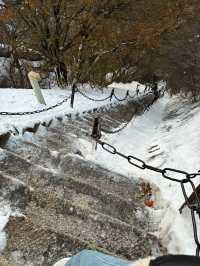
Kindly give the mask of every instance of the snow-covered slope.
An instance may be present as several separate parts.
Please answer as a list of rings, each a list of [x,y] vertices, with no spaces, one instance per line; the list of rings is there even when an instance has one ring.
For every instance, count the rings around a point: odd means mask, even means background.
[[[117,148],[117,150],[128,155],[132,155],[140,158],[150,165],[161,168],[174,168],[192,173],[197,172],[200,168],[200,152],[199,148],[200,140],[199,128],[200,112],[200,104],[192,104],[188,101],[176,97],[170,98],[167,95],[154,105],[145,115],[134,118],[127,128],[118,134],[106,137],[106,141]],[[102,164],[110,169],[114,170],[127,175],[131,178],[140,178],[145,179],[156,185],[154,190],[157,203],[155,210],[151,211],[158,223],[160,228],[159,236],[167,247],[170,253],[175,253],[194,254],[196,247],[194,241],[190,213],[186,208],[182,215],[177,211],[184,201],[180,185],[163,178],[161,174],[145,170],[138,169],[131,165],[122,158],[107,153],[99,147],[96,156],[95,161]],[[200,184],[200,178],[196,177],[196,184]],[[180,178],[185,178],[181,175]],[[190,187],[187,191],[190,192]],[[199,223],[198,231],[200,227]]]

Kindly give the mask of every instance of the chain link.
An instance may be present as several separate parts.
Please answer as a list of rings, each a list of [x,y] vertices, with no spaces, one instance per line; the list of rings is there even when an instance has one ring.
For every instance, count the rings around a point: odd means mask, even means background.
[[[98,102],[105,101],[109,99],[112,99],[112,97],[115,97],[116,100],[120,102],[127,100],[129,98],[135,98],[135,96],[130,96],[129,92],[127,89],[126,96],[122,99],[118,98],[115,93],[114,90],[112,90],[110,95],[107,97],[103,99],[95,99],[90,97],[78,89],[77,91],[83,96],[88,99],[92,101],[96,101]]]
[[[199,172],[190,174],[185,171],[177,170],[178,169],[168,168],[160,169],[147,164],[142,160],[141,159],[131,155],[123,155],[123,157],[125,157],[129,163],[141,169],[146,169],[157,172],[161,173],[163,177],[169,180],[177,182],[182,183],[183,179],[186,182],[185,180],[190,180],[192,183],[191,179],[194,179],[195,177],[200,175]],[[95,139],[97,143],[101,145],[102,147],[102,148],[111,153],[114,154],[121,156],[121,153],[117,151],[117,149],[113,146],[109,144],[98,139]],[[173,177],[172,173],[179,174],[183,176],[185,177],[180,179],[176,178]],[[107,147],[106,149],[104,148]],[[170,174],[171,171],[171,176]]]
[[[192,180],[193,179],[200,175],[200,173],[199,172],[195,173],[191,173],[191,174],[185,171],[180,170],[171,168],[167,168],[161,169],[147,164],[141,159],[131,155],[127,155],[123,154],[120,152],[118,152],[116,148],[108,143],[105,142],[92,136],[99,145],[106,151],[113,155],[117,155],[125,159],[132,165],[138,168],[143,170],[147,169],[161,174],[164,178],[168,179],[168,180],[180,183],[184,198],[185,198],[185,203],[190,210],[191,212],[192,223],[193,225],[194,239],[197,247],[196,250],[196,256],[200,256],[200,237],[197,232],[200,232],[200,228],[199,231],[197,227],[196,215],[200,218],[200,197],[197,192],[197,190]],[[189,184],[191,187],[193,192],[192,194],[193,196],[192,203],[190,197],[188,197],[186,190],[186,185]],[[178,175],[179,177],[180,178],[175,178],[174,175]]]
[[[132,97],[129,92],[129,98],[134,99],[136,95],[135,93]]]
[[[101,99],[96,99],[92,98],[84,93],[78,89],[77,88],[77,92],[78,92],[84,97],[92,101],[98,102],[102,102],[107,100],[110,99],[111,96],[110,95],[105,98]]]
[[[13,116],[17,116],[30,115],[45,112],[53,109],[59,106],[68,101],[71,97],[71,94],[70,96],[66,98],[62,101],[52,106],[38,110],[33,111],[17,112],[5,112],[7,111],[0,112],[0,116],[9,116],[7,115]],[[81,95],[89,100],[97,102],[101,102],[105,101],[109,99],[111,100],[113,96],[120,102],[125,101],[128,97],[131,98],[135,98],[131,96],[130,97],[129,91],[126,92],[126,96],[122,99],[119,99],[114,92],[113,90],[110,95],[102,99],[95,99],[87,95],[78,89],[77,88],[76,92],[79,92]],[[119,131],[114,132],[116,133],[122,130],[120,128]],[[108,131],[107,133],[109,133]],[[110,133],[112,133],[111,131]]]
[[[33,111],[21,112],[0,112],[0,115],[5,116],[3,115],[7,116],[5,115],[18,116],[29,115],[45,112],[53,109],[59,106],[61,106],[61,105],[69,100],[71,96],[70,96],[66,98],[60,102],[52,106],[38,110]]]
[[[117,129],[112,131],[104,128],[102,126],[101,128],[102,132],[109,134],[115,134],[120,132],[125,129],[128,125],[130,121],[125,123],[123,123],[125,124],[121,127]]]
[[[113,95],[117,101],[121,102],[126,100],[127,99],[129,94],[127,93],[125,97],[121,99],[117,97],[115,93]]]

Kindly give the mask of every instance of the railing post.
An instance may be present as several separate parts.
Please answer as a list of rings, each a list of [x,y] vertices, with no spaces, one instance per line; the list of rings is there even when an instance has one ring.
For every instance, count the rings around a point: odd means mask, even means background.
[[[110,98],[110,102],[111,101],[114,94],[114,89],[115,91],[114,87],[111,92]]]
[[[99,117],[95,117],[94,120],[94,122],[92,132],[91,137],[95,139],[100,139],[101,137],[101,128],[100,119]]]
[[[76,90],[76,86],[74,85],[73,84],[72,89],[71,100],[70,105],[72,109],[74,104],[74,99]]]
[[[32,87],[34,91],[34,93],[39,103],[42,104],[46,105],[46,103],[43,96],[42,92],[39,85],[38,81],[41,80],[40,74],[33,71],[31,71],[28,73],[28,77],[30,81]]]
[[[95,117],[93,127],[91,136],[94,140],[94,146],[95,144],[94,149],[95,150],[97,150],[97,142],[95,142],[95,139],[100,139],[101,137],[101,126],[100,119],[99,117]]]
[[[138,96],[140,91],[139,90],[140,85],[138,84],[137,83],[136,92],[137,97]]]

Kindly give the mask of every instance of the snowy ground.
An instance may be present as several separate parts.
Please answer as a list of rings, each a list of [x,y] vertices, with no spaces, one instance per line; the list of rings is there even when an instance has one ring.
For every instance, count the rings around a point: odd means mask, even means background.
[[[115,135],[107,136],[104,140],[117,148],[117,150],[127,155],[132,155],[140,158],[148,164],[162,169],[166,167],[179,169],[192,173],[197,172],[200,168],[200,149],[199,151],[200,137],[199,130],[200,108],[199,104],[192,104],[177,97],[170,98],[166,96],[160,100],[144,115],[133,119],[127,128],[123,131]],[[159,223],[159,230],[158,235],[168,249],[169,253],[179,254],[181,253],[194,255],[196,247],[194,240],[190,213],[186,208],[181,216],[178,211],[184,200],[180,185],[163,178],[161,174],[152,172],[148,170],[140,170],[131,165],[122,158],[115,155],[114,156],[106,152],[99,146],[96,156],[95,161],[110,169],[126,175],[131,178],[139,178],[147,180],[155,185],[154,191],[156,199],[156,205],[154,210],[150,209],[151,214],[155,222]],[[200,184],[200,178],[196,176],[196,184]],[[88,159],[93,160],[92,156],[88,155]],[[200,227],[200,224],[198,224],[198,231]],[[180,176],[181,180],[184,177]]]
[[[56,116],[61,116],[68,113],[75,114],[105,105],[109,105],[110,103],[116,103],[116,100],[113,96],[112,102],[110,102],[110,99],[100,102],[91,101],[85,98],[78,93],[75,96],[74,106],[73,110],[70,106],[70,99],[65,103],[60,106],[46,112],[31,115],[19,116],[0,116],[0,133],[6,132],[14,127],[16,127],[19,131],[28,126],[32,126],[34,123],[47,121],[47,122]],[[19,112],[39,110],[46,108],[55,104],[62,101],[65,97],[69,97],[71,94],[71,90],[52,89],[54,90],[43,90],[43,94],[47,105],[42,105],[38,103],[34,95],[33,90],[21,89],[0,89],[0,112]],[[82,91],[91,97],[97,99],[103,99],[110,95],[111,91],[111,88],[106,89],[105,88],[103,92],[99,90],[92,90],[92,91],[85,87]],[[126,88],[117,88],[116,93],[119,98],[123,98],[126,94]],[[138,83],[134,82],[135,83],[129,84],[128,88],[135,89]],[[144,86],[140,85],[141,90]]]
[[[107,135],[105,140],[116,147],[119,151],[128,155],[134,155],[142,159],[147,163],[156,167],[164,168],[169,167],[186,171],[190,173],[197,172],[200,168],[200,152],[199,150],[200,138],[198,123],[200,118],[200,105],[190,103],[177,97],[169,98],[167,95],[160,100],[144,115],[136,118],[121,132],[115,135]],[[136,168],[121,158],[107,153],[100,148],[98,148],[94,159],[88,147],[85,151],[88,159],[93,160],[112,170],[125,174],[130,178],[145,179],[156,185],[154,191],[157,203],[154,210],[150,210],[154,218],[157,219],[160,229],[158,234],[168,249],[168,253],[175,253],[194,254],[196,247],[194,241],[191,220],[189,212],[185,209],[182,215],[179,214],[178,209],[182,204],[184,200],[180,185],[169,181],[163,178],[160,174],[145,170],[141,170]],[[39,115],[33,115],[22,117],[10,117],[0,116],[0,132],[6,131],[11,125],[15,125],[20,128],[38,121],[47,121],[56,116],[66,113],[76,113],[91,109],[111,102],[92,102],[87,100],[78,94],[75,99],[75,108],[71,109],[68,102],[55,110]],[[38,105],[34,96],[32,90],[13,90],[0,90],[0,98],[1,102],[0,111],[33,111],[44,107]],[[44,91],[45,98],[49,106],[56,103],[71,93],[63,90],[52,91]],[[0,232],[4,228],[8,213],[0,209]],[[99,98],[103,98],[110,93],[110,91],[100,92],[95,91],[89,96]],[[126,87],[130,89],[130,85],[124,85],[120,84],[118,88],[123,89]],[[4,243],[3,232],[0,235],[0,245]],[[125,92],[121,90],[119,96],[124,96]],[[196,177],[196,184],[200,183],[199,177]],[[134,89],[138,83],[134,83]]]

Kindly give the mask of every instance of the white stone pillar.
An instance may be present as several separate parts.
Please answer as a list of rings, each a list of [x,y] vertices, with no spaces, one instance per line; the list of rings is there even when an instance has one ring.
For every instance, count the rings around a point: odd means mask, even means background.
[[[38,82],[41,78],[39,73],[37,73],[33,71],[32,71],[28,73],[28,77],[30,81],[32,87],[34,91],[34,93],[39,103],[42,104],[46,105],[46,103],[44,99],[43,95]]]

